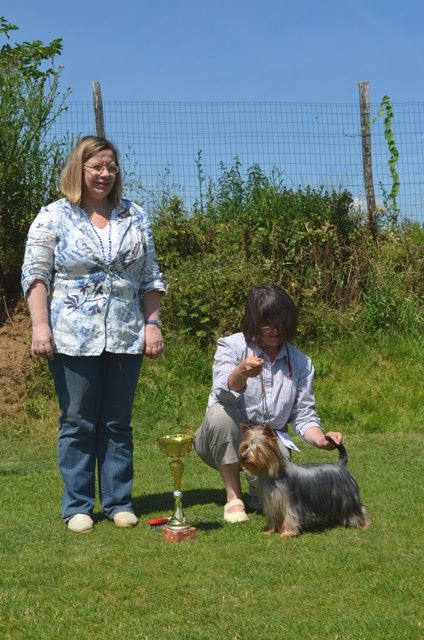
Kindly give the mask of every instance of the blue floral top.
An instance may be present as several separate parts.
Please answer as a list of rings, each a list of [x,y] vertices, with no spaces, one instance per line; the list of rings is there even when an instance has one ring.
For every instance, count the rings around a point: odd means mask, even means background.
[[[40,280],[47,286],[50,320],[57,352],[75,356],[80,355],[88,356],[101,354],[103,350],[118,353],[138,354],[144,351],[144,320],[139,298],[152,289],[166,292],[166,284],[157,264],[152,233],[146,212],[139,206],[127,200],[122,200],[117,210],[118,251],[109,265],[105,263],[98,237],[93,230],[83,209],[63,198],[42,208],[30,227],[27,241],[22,273],[22,285],[25,296],[33,281]]]

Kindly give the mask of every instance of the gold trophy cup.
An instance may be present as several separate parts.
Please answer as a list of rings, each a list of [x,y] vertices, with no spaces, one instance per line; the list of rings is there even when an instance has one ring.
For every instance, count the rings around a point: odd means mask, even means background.
[[[191,451],[193,443],[193,436],[185,434],[177,434],[173,435],[166,435],[158,437],[158,442],[160,451],[170,458],[169,463],[173,479],[174,489],[173,495],[175,502],[175,509],[174,513],[168,521],[166,528],[176,531],[180,531],[187,530],[192,528],[186,521],[182,505],[182,500],[181,483],[184,470],[184,465],[182,458]]]

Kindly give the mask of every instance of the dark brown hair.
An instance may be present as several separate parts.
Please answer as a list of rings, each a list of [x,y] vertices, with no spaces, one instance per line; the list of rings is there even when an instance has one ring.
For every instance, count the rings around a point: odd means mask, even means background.
[[[281,288],[276,285],[270,284],[260,284],[252,287],[249,292],[246,302],[245,311],[241,326],[243,332],[246,340],[256,342],[261,334],[261,328],[264,326],[269,326],[279,330],[283,337],[283,341],[291,341],[296,335],[298,312],[297,308],[290,296]]]

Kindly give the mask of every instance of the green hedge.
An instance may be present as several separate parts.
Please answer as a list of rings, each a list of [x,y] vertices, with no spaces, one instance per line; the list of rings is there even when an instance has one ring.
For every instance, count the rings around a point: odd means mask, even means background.
[[[301,308],[300,334],[308,338],[335,337],[356,330],[372,333],[393,329],[400,331],[419,329],[422,325],[424,231],[420,225],[411,223],[381,227],[378,244],[371,239],[365,214],[353,208],[351,195],[347,191],[333,192],[309,188],[293,190],[266,176],[254,165],[243,178],[239,162],[225,172],[203,200],[202,208],[195,204],[192,210],[185,210],[180,199],[171,197],[154,216],[154,231],[160,263],[170,286],[164,305],[164,318],[171,329],[194,336],[205,342],[215,339],[216,335],[238,330],[247,289],[256,282],[273,282],[286,288]]]

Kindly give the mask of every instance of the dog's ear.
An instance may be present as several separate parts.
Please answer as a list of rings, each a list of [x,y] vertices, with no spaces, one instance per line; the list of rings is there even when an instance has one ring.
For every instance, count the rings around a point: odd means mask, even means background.
[[[240,426],[242,433],[244,434],[249,430],[249,426],[244,423],[241,423]]]
[[[263,431],[266,436],[266,437],[273,438],[275,437],[275,433],[273,428],[268,424],[265,424],[263,428]]]

